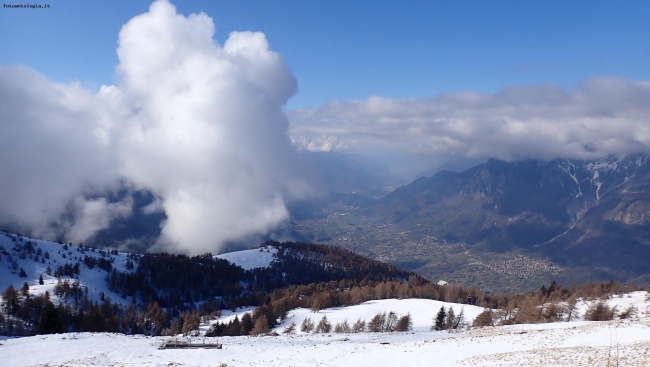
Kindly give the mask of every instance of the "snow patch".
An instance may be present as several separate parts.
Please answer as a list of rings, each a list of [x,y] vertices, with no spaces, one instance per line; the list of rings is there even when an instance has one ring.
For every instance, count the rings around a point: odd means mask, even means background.
[[[229,261],[231,263],[239,266],[246,270],[251,270],[257,268],[264,268],[269,267],[271,263],[276,257],[277,249],[273,247],[262,247],[258,249],[246,250],[233,252],[217,255],[215,257]]]

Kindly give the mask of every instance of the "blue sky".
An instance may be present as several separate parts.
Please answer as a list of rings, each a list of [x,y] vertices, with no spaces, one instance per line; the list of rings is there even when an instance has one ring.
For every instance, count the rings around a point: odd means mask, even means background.
[[[288,109],[320,107],[332,100],[360,100],[376,95],[392,98],[419,98],[467,90],[491,93],[508,86],[553,83],[570,88],[584,79],[596,76],[616,76],[633,80],[649,79],[650,70],[650,2],[644,1],[535,1],[406,1],[176,1],[178,13],[204,12],[213,18],[217,28],[217,41],[223,43],[230,31],[251,30],[264,32],[274,50],[282,54],[298,80],[299,92],[288,104]],[[53,0],[49,9],[0,9],[0,66],[25,64],[54,80],[64,82],[77,80],[94,90],[103,84],[114,84],[117,38],[121,26],[134,16],[147,11],[150,1],[67,1]]]

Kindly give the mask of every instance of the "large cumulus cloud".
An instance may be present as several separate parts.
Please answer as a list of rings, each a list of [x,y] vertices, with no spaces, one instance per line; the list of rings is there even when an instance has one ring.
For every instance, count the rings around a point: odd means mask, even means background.
[[[117,86],[104,86],[94,94],[76,84],[64,85],[53,83],[30,69],[18,67],[0,69],[0,162],[4,178],[0,182],[0,220],[33,233],[63,230],[69,240],[82,241],[109,225],[112,219],[131,215],[132,201],[129,195],[120,203],[112,203],[92,195],[126,183],[132,188],[150,190],[167,216],[159,243],[160,248],[196,253],[215,251],[225,242],[268,231],[287,218],[286,198],[308,194],[310,188],[295,175],[296,157],[287,133],[289,123],[281,108],[297,90],[296,81],[280,55],[272,51],[263,33],[233,32],[222,47],[214,41],[215,26],[206,14],[179,15],[169,2],[161,0],[153,3],[148,12],[131,19],[119,32]]]
[[[588,159],[606,156],[650,151],[650,81],[633,81],[611,77],[600,77],[587,80],[574,88],[569,89],[556,85],[539,85],[510,87],[493,94],[470,92],[444,94],[430,99],[392,99],[380,97],[371,97],[363,101],[344,102],[336,101],[321,108],[295,111],[291,113],[293,139],[309,150],[316,150],[330,141],[336,141],[340,146],[350,150],[371,153],[391,151],[434,156],[461,156],[475,158],[498,158],[508,160],[534,158],[546,160],[557,158]]]

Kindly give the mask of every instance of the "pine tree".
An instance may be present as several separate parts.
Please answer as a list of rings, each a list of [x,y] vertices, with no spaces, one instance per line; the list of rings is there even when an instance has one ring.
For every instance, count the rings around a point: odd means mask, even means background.
[[[405,332],[413,330],[412,329],[413,324],[412,319],[410,313],[407,313],[407,315],[402,316],[398,321],[395,328],[395,331],[401,332]]]
[[[24,282],[23,286],[21,288],[21,292],[23,296],[29,296],[29,286],[27,282]]]
[[[318,333],[329,333],[331,330],[331,323],[328,321],[327,316],[324,315],[322,319],[321,319],[316,327],[315,332]]]
[[[310,319],[312,318],[305,318],[302,323],[301,326],[300,330],[303,332],[310,333],[314,328],[314,322]]]
[[[366,322],[360,319],[358,319],[355,323],[352,328],[352,332],[356,333],[365,332],[366,330]]]
[[[296,329],[296,324],[297,323],[293,322],[283,331],[283,334],[290,335],[295,333]]]
[[[576,309],[577,300],[575,296],[571,296],[567,302],[567,320],[565,321],[569,322],[572,321],[572,317],[575,315]]]
[[[434,324],[431,329],[434,330],[439,331],[444,329],[446,317],[446,312],[444,306],[441,306],[441,307],[436,316],[434,319]]]
[[[390,311],[387,316],[385,320],[385,325],[384,323],[383,331],[387,332],[391,332],[395,330],[394,329],[396,325],[398,320],[397,315],[394,311]]]
[[[350,333],[351,331],[351,329],[348,323],[347,319],[346,319],[342,322],[337,323],[334,329],[334,332],[337,333]]]
[[[43,274],[39,275],[39,280],[38,280],[40,285],[43,285],[44,283],[44,281],[42,275]]]
[[[465,326],[464,308],[461,308],[461,310],[457,317],[456,318],[454,326],[454,329],[457,329]]]
[[[14,289],[13,285],[9,285],[2,295],[9,314],[15,314],[18,310],[20,306],[18,300],[18,292]]]
[[[311,311],[316,313],[322,309],[322,306],[319,299],[317,298],[312,302],[311,307]]]
[[[253,320],[250,313],[245,313],[242,317],[241,321],[240,330],[240,335],[249,335],[253,329],[254,325]]]
[[[181,317],[176,317],[172,322],[170,329],[171,334],[174,335],[181,334],[183,325],[183,318]]]
[[[456,316],[454,311],[452,307],[450,306],[446,316],[444,328],[447,329],[455,329],[456,320]]]
[[[200,322],[200,318],[196,310],[194,310],[190,313],[185,315],[183,322],[182,330],[181,330],[183,334],[188,334],[195,330],[199,328]]]
[[[255,324],[251,332],[250,331],[251,335],[256,335],[265,334],[269,332],[270,330],[268,324],[268,320],[266,316],[262,315],[255,320]]]
[[[379,313],[374,316],[366,325],[367,331],[372,332],[381,332],[384,330],[384,326],[386,318],[386,314],[385,312],[383,313]]]
[[[34,330],[35,334],[45,334],[60,333],[65,331],[64,323],[56,307],[48,300],[45,304],[43,308],[41,313],[40,322],[36,325]]]

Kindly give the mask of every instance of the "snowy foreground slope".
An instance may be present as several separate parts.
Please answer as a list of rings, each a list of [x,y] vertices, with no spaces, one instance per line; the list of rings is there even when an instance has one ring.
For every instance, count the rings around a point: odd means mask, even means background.
[[[578,300],[571,322],[464,329],[454,333],[429,331],[439,307],[452,308],[457,316],[461,311],[469,325],[483,309],[479,307],[422,299],[390,299],[369,301],[355,306],[324,309],[317,312],[302,308],[290,310],[286,318],[272,330],[281,335],[256,337],[248,336],[218,338],[224,349],[198,349],[158,350],[159,346],[171,337],[151,337],[101,333],[75,333],[17,338],[0,337],[0,366],[74,367],[81,366],[411,366],[650,366],[650,297],[647,292],[638,291],[608,298],[604,303],[620,312],[633,308],[628,319],[605,322],[584,322],[582,317],[589,306],[598,300]],[[63,265],[84,264],[86,257],[110,262],[112,270],[129,271],[134,260],[137,268],[137,255],[109,252],[36,240],[0,232],[0,288],[12,284],[17,288],[27,281],[31,294],[41,294],[48,290],[56,302],[53,291],[57,278],[46,273],[48,265],[52,270]],[[293,322],[298,326],[308,317],[316,324],[324,315],[333,326],[346,320],[350,325],[358,320],[368,321],[377,313],[394,311],[400,316],[410,313],[413,321],[413,333],[305,333],[298,330],[294,335],[282,335],[283,331]],[[109,291],[104,279],[108,273],[105,269],[81,265],[76,275],[91,298],[97,300],[101,291],[118,302],[127,302],[122,297]],[[267,266],[274,260],[275,250],[262,248],[217,256],[248,269]],[[249,307],[232,312],[223,309],[221,318],[209,322],[226,323],[254,309]],[[193,337],[193,343],[214,343],[216,338]],[[210,324],[200,326],[200,332],[208,331]],[[43,275],[44,285],[39,285],[38,278]],[[21,277],[21,268],[26,276]]]
[[[639,310],[629,319],[604,322],[575,321],[544,324],[473,328],[453,333],[430,331],[431,319],[439,306],[452,307],[457,312],[462,308],[469,323],[480,311],[479,307],[417,299],[369,301],[361,305],[321,310],[315,313],[305,309],[290,310],[287,318],[274,330],[280,334],[292,321],[298,324],[307,316],[316,321],[325,316],[334,324],[343,320],[369,319],[378,312],[394,311],[400,314],[410,313],[413,317],[414,332],[392,333],[311,334],[299,332],[291,335],[206,338],[200,337],[188,338],[180,336],[175,338],[196,343],[223,343],[223,349],[196,349],[158,350],[159,345],[171,337],[150,337],[100,333],[75,333],[0,340],[0,366],[73,367],[94,366],[349,366],[614,366],[617,362],[621,366],[650,366],[650,311],[646,292],[636,292],[611,298],[607,303],[621,307],[633,305]],[[226,322],[253,309],[245,308],[233,313],[225,311],[221,321]],[[577,309],[584,309],[587,303],[582,303]]]
[[[224,349],[199,349],[159,350],[158,346],[165,338],[86,333],[39,336],[5,340],[0,347],[0,363],[4,366],[48,366],[52,367],[103,366],[365,366],[606,366],[638,366],[650,366],[650,324],[646,321],[625,321],[604,322],[576,322],[479,328],[457,333],[436,332],[339,334],[319,334],[266,337],[219,337]]]

